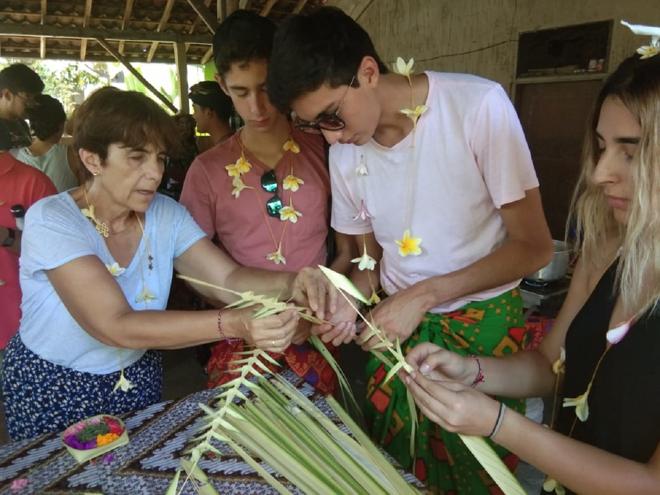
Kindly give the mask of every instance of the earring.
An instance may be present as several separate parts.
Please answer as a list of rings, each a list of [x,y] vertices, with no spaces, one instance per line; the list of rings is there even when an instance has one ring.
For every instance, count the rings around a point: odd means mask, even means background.
[[[99,175],[99,172],[92,172],[92,175],[95,177]]]

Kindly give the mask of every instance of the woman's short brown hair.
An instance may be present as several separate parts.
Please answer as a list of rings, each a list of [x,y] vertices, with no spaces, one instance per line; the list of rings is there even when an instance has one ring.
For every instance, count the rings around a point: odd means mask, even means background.
[[[76,153],[81,149],[96,153],[103,160],[107,159],[108,148],[112,143],[132,148],[142,148],[149,143],[171,155],[176,154],[180,145],[179,131],[172,118],[152,100],[139,92],[131,91],[124,91],[111,87],[105,87],[96,91],[85,100],[75,113],[73,132],[73,145]],[[93,177],[86,168],[81,166],[84,180]]]

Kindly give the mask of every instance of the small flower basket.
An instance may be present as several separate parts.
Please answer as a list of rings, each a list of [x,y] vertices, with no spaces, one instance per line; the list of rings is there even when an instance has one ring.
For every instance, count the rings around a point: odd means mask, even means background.
[[[121,446],[126,445],[129,441],[127,432],[124,424],[119,418],[108,415],[98,415],[75,423],[67,428],[62,434],[62,440],[69,453],[81,464],[87,461]]]

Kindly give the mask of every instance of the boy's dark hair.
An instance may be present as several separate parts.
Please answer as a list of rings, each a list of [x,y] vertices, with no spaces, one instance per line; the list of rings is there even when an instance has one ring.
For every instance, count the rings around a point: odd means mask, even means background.
[[[245,10],[237,10],[225,19],[218,27],[213,38],[213,53],[215,65],[218,73],[222,76],[229,71],[233,63],[245,63],[255,60],[269,60],[271,53],[276,26],[271,20],[254,12]]]
[[[377,62],[381,73],[387,73],[388,69],[379,57],[367,32],[355,21],[341,10],[334,7],[323,7],[307,15],[298,15],[285,20],[276,33],[268,69],[267,87],[270,100],[281,112],[287,112],[293,100],[307,93],[314,91],[326,83],[332,88],[351,83],[364,56],[372,56]]]
[[[30,127],[33,135],[43,141],[62,131],[67,118],[64,108],[60,101],[48,95],[37,95],[35,102],[35,106],[28,108],[27,117],[30,122]]]
[[[8,66],[0,71],[0,90],[7,89],[16,94],[23,92],[30,94],[38,94],[42,92],[44,88],[44,83],[36,72],[24,64],[17,63]]]
[[[108,148],[111,144],[119,144],[132,148],[142,148],[149,143],[163,148],[169,155],[175,155],[179,152],[180,142],[180,132],[174,120],[152,100],[139,92],[131,91],[122,91],[112,87],[104,87],[91,94],[76,111],[73,132],[73,145],[75,150],[84,149],[98,154],[102,161],[107,158]],[[91,173],[82,166],[83,180],[91,178]]]
[[[217,82],[213,81],[201,81],[190,88],[189,98],[194,103],[202,107],[212,109],[220,121],[228,122],[233,112],[233,105],[230,97],[224,93]]]

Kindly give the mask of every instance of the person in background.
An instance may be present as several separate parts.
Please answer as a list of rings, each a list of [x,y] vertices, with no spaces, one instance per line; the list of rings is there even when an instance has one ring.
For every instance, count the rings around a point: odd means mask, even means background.
[[[305,267],[323,265],[330,261],[332,269],[346,272],[353,254],[345,238],[337,238],[337,255],[329,261],[327,248],[330,190],[324,145],[320,136],[307,135],[292,127],[285,114],[278,112],[271,104],[264,89],[275,26],[272,21],[249,11],[238,10],[219,25],[213,40],[214,56],[219,86],[231,99],[237,112],[245,123],[233,136],[196,158],[189,170],[184,184],[181,200],[210,239],[215,238],[223,249],[242,266],[274,270],[299,270]],[[285,349],[283,361],[295,372],[324,393],[331,393],[336,383],[335,373],[323,357],[306,342],[310,329],[308,323],[302,322],[290,348]],[[214,346],[207,368],[209,386],[218,386],[232,379],[231,364],[243,349],[242,341],[223,341]]]
[[[208,146],[202,146],[202,152],[220,143],[229,137],[233,132],[230,122],[233,112],[232,100],[224,93],[216,81],[203,81],[193,85],[190,89],[189,97],[193,104],[193,116],[199,133],[208,133],[210,137],[210,142]]]
[[[171,156],[169,159],[160,185],[158,191],[178,201],[187,171],[195,158],[199,153],[196,137],[196,121],[191,115],[182,113],[172,116],[180,132],[180,145],[178,150],[175,155]]]
[[[44,90],[44,83],[35,71],[23,64],[12,64],[0,70],[0,131],[5,137],[10,139],[10,149],[29,145],[31,141],[28,128],[23,120],[27,117],[27,109],[34,104],[36,97]]]
[[[27,113],[33,138],[32,143],[28,146],[11,150],[12,155],[19,160],[44,172],[52,181],[59,192],[67,190],[77,186],[79,182],[74,173],[76,157],[72,147],[60,142],[62,137],[66,120],[66,114],[60,101],[48,95],[40,94],[35,99],[34,105],[29,108]]]
[[[162,373],[160,354],[150,349],[173,349],[237,337],[268,351],[279,352],[288,347],[297,328],[299,313],[289,308],[265,318],[253,319],[253,308],[200,311],[164,311],[168,298],[173,271],[240,292],[249,291],[290,299],[311,308],[321,318],[338,307],[337,294],[317,269],[305,268],[298,273],[265,271],[241,267],[208,240],[183,206],[156,192],[169,151],[179,146],[178,130],[173,120],[157,103],[140,93],[104,87],[91,95],[77,111],[73,137],[85,178],[81,186],[38,201],[27,211],[21,256],[22,315],[19,332],[8,344],[2,371],[8,431],[14,441],[61,429],[80,419],[102,413],[119,414],[145,407],[161,399]],[[228,303],[232,297],[225,291],[200,287],[200,291]]]
[[[549,491],[576,493],[613,494],[660,494],[660,224],[660,55],[643,59],[636,55],[625,60],[608,78],[598,96],[585,143],[585,158],[570,217],[576,220],[579,256],[566,300],[550,332],[537,351],[527,351],[503,358],[467,359],[428,343],[411,350],[406,358],[416,371],[404,379],[425,416],[453,432],[489,437],[549,475],[545,485]],[[510,410],[488,395],[511,397],[551,396],[559,375],[563,376],[563,389],[555,400],[562,404],[554,432]],[[485,378],[476,388],[470,387],[477,372]]]
[[[473,75],[432,72],[411,74],[412,63],[398,62],[397,73],[390,73],[379,57],[367,32],[349,16],[337,8],[322,7],[306,15],[291,16],[281,24],[275,38],[267,82],[269,98],[281,111],[294,110],[298,128],[322,134],[331,145],[329,158],[332,189],[332,227],[350,236],[363,255],[351,278],[364,294],[372,294],[371,320],[393,341],[399,339],[405,352],[422,342],[432,342],[466,354],[499,355],[519,351],[525,332],[521,297],[517,287],[522,277],[547,264],[552,255],[551,237],[543,213],[537,180],[525,137],[510,99],[499,84]],[[410,446],[412,422],[405,386],[398,377],[386,382],[387,370],[373,354],[367,364],[367,397],[365,414],[372,436],[407,469],[411,469],[436,492],[491,493],[494,483],[456,435],[424,418],[420,418],[413,454]],[[379,339],[365,331],[357,340],[366,351],[375,349]],[[499,446],[496,451],[512,469],[518,460]],[[324,340],[335,339],[341,330],[335,329],[321,335]],[[509,399],[509,405],[523,411],[524,401]],[[378,281],[388,296],[379,303]],[[340,321],[351,320],[352,312],[335,316]]]
[[[7,344],[18,330],[21,312],[21,291],[19,283],[19,257],[21,249],[22,225],[24,212],[40,199],[57,192],[49,178],[40,171],[17,160],[8,152],[14,141],[5,128],[0,126],[0,316],[0,363]]]

